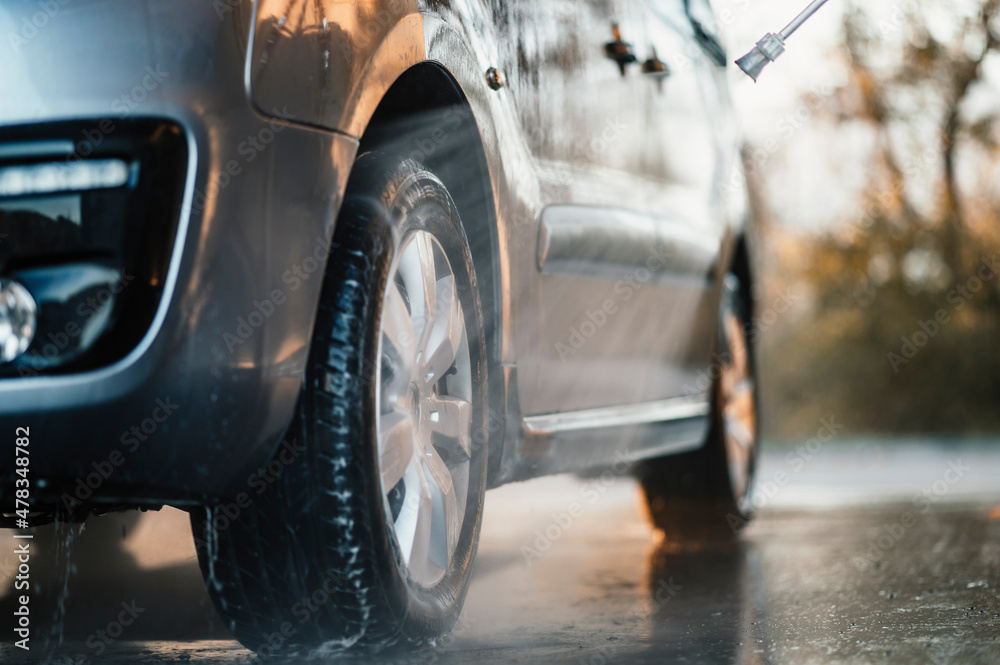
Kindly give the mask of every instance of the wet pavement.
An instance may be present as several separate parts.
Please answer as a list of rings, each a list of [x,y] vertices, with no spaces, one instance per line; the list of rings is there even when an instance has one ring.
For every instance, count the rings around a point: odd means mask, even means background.
[[[1000,663],[1000,440],[944,446],[918,441],[892,445],[870,440],[819,449],[774,446],[765,454],[759,477],[759,514],[735,547],[680,550],[648,527],[635,484],[629,478],[559,476],[506,487],[488,494],[484,530],[469,597],[456,630],[432,648],[363,662],[616,664],[621,663]],[[195,662],[216,665],[257,662],[257,658],[227,638],[201,587],[183,513],[164,510],[141,518],[112,516],[91,522],[73,544],[69,559],[76,568],[64,604],[63,643],[55,647],[53,608],[39,609],[33,617],[34,636],[31,653],[0,645],[0,663],[142,663]],[[129,606],[143,608],[115,640],[101,638]],[[110,537],[121,539],[116,553],[94,546]],[[585,497],[583,515],[569,517],[567,507]],[[38,570],[46,586],[58,587],[60,576]],[[0,602],[10,627],[9,604]]]

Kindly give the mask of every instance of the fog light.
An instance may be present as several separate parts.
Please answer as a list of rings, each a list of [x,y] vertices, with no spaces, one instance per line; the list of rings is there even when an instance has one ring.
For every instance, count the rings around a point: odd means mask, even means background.
[[[28,349],[35,335],[37,323],[37,306],[30,293],[19,282],[0,278],[0,363],[8,363],[14,360]]]

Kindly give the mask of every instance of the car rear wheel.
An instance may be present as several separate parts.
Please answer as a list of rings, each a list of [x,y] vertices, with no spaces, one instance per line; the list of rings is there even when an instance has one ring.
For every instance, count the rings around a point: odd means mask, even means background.
[[[644,461],[636,467],[636,475],[643,489],[652,521],[665,535],[667,542],[682,546],[731,541],[753,515],[751,499],[758,447],[758,410],[756,374],[753,350],[746,332],[749,322],[748,298],[735,275],[729,274],[725,279],[720,305],[716,362],[712,368],[713,381],[709,431],[704,445],[695,451]]]
[[[449,630],[458,617],[465,595],[479,534],[485,485],[486,370],[484,328],[472,259],[455,205],[442,183],[421,165],[368,153],[356,162],[335,234],[298,411],[286,438],[302,442],[303,454],[283,468],[274,486],[233,519],[221,524],[215,509],[193,518],[200,563],[215,605],[241,643],[263,655],[378,650],[398,642],[422,643]]]

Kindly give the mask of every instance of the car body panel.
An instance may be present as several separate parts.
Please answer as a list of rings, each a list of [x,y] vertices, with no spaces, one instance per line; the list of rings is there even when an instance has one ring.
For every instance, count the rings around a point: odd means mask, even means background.
[[[394,81],[408,68],[427,59],[422,17],[415,1],[395,0],[388,2],[344,2],[340,0],[256,0],[251,51],[247,63],[247,89],[253,104],[265,115],[273,108],[287,106],[298,122],[334,130],[360,138],[378,104]]]
[[[125,462],[95,495],[103,501],[184,504],[243,487],[279,444],[298,400],[329,241],[360,139],[384,95],[406,70],[426,62],[443,68],[464,94],[481,140],[496,223],[490,243],[499,305],[496,325],[504,390],[495,445],[504,446],[494,483],[609,462],[619,451],[637,457],[691,448],[705,435],[707,394],[698,380],[711,360],[720,275],[745,224],[745,191],[717,187],[735,151],[721,70],[691,49],[679,3],[628,0],[626,18],[612,17],[605,3],[434,1],[343,2],[308,0],[216,0],[80,0],[60,8],[0,73],[0,125],[120,117],[164,117],[181,124],[191,146],[187,185],[167,290],[154,325],[138,348],[117,364],[85,374],[0,380],[0,427],[32,426],[38,474],[71,485],[116,451],[126,450]],[[602,254],[593,241],[610,238],[622,217],[641,221],[667,248],[706,247],[715,260],[669,260],[658,276],[625,300],[621,280],[645,265],[641,233]],[[632,67],[624,77],[602,51],[616,19],[642,59],[653,44],[675,72],[659,85]],[[609,298],[621,306],[601,327],[602,337],[573,350],[571,362],[561,359],[559,345]],[[123,441],[166,399],[179,407],[132,451]],[[0,1],[0,27],[17,31],[35,8],[34,2]],[[584,211],[597,235],[551,221],[559,208]],[[508,85],[493,91],[485,81],[486,68],[499,67]],[[651,4],[670,5],[672,23],[649,14]],[[126,35],[110,45],[80,35]],[[559,413],[578,426],[550,428]],[[678,398],[695,411],[669,410]],[[628,422],[613,418],[615,408],[633,416]],[[621,434],[617,447],[606,443],[612,430]],[[615,122],[632,129],[612,138]],[[260,312],[261,326],[248,326],[252,313]],[[300,271],[311,259],[316,267],[303,278]],[[600,143],[579,145],[579,137],[595,137]],[[142,86],[152,72],[159,72],[155,85]]]
[[[321,279],[303,280],[296,291],[281,279],[286,270],[303,261],[329,236],[358,141],[343,135],[311,131],[261,118],[248,106],[242,79],[250,7],[218,16],[211,5],[199,1],[120,3],[85,0],[64,6],[6,63],[0,78],[0,124],[7,126],[67,119],[91,119],[96,133],[103,118],[118,123],[133,117],[167,117],[181,124],[190,142],[187,186],[165,295],[152,328],[136,349],[115,365],[85,373],[0,380],[0,422],[5,430],[30,426],[35,454],[31,470],[54,487],[63,479],[85,478],[117,451],[125,460],[97,494],[109,500],[183,501],[224,491],[268,459],[288,424],[298,395]],[[246,317],[278,288],[288,296],[279,313],[245,340],[238,338],[239,319]],[[33,3],[3,3],[4,21],[16,31],[38,7]],[[131,429],[164,412],[157,400],[178,406],[136,444]],[[121,34],[108,47],[79,35]],[[236,162],[239,176],[221,177],[230,162]],[[259,150],[246,140],[262,134],[267,143],[258,139]],[[239,339],[227,344],[226,333]]]
[[[705,154],[712,135],[699,87],[709,65],[700,54],[674,56],[684,43],[682,35],[648,18],[643,1],[619,5],[617,18],[605,3],[550,3],[562,9],[549,22],[531,21],[542,45],[526,57],[537,62],[539,82],[523,88],[524,124],[535,127],[533,153],[541,166],[543,204],[588,206],[595,215],[613,205],[645,216],[653,230],[644,256],[607,274],[604,270],[553,272],[541,277],[536,333],[520,335],[519,366],[522,404],[530,404],[527,414],[541,414],[655,400],[681,395],[694,381],[694,372],[705,365],[711,348],[713,312],[711,269],[701,275],[673,274],[677,279],[656,279],[671,267],[661,252],[669,251],[671,230],[675,228],[718,250],[724,228],[722,221],[710,214],[712,154]],[[640,60],[655,46],[671,68],[671,76],[656,81],[632,66],[624,76],[600,50],[603,41],[612,39],[611,23],[615,21]],[[676,24],[686,25],[680,1],[673,5]],[[691,335],[691,321],[704,329]],[[571,51],[577,57],[553,57]]]

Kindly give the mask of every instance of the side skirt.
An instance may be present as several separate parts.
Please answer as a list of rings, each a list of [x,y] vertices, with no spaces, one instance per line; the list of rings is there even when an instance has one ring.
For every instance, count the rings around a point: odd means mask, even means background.
[[[629,405],[532,416],[522,419],[522,438],[518,463],[511,480],[522,480],[538,476],[603,466],[625,459],[631,462],[664,455],[686,452],[701,447],[708,432],[710,405],[706,394]]]

